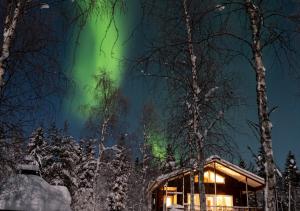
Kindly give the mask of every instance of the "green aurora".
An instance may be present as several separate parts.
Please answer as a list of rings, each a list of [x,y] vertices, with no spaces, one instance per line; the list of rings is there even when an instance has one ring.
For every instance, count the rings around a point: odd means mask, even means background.
[[[71,112],[72,116],[81,120],[86,120],[88,116],[85,110],[91,106],[95,106],[98,102],[95,98],[95,92],[96,82],[95,77],[102,71],[106,72],[113,82],[115,86],[119,86],[122,80],[123,72],[123,68],[120,61],[125,54],[125,50],[122,44],[124,40],[125,34],[124,20],[128,17],[119,13],[114,16],[114,22],[112,22],[112,13],[106,11],[100,16],[98,12],[94,11],[90,15],[86,23],[80,32],[79,42],[75,49],[76,49],[75,59],[73,68],[71,72],[71,76],[76,87],[71,90],[71,97],[65,103],[65,107]],[[99,0],[96,4],[102,4],[104,0]],[[88,0],[82,0],[83,7]],[[75,32],[78,33],[78,28]]]
[[[85,111],[101,102],[94,97],[100,95],[95,93],[96,81],[95,77],[102,71],[105,71],[112,81],[116,88],[120,86],[122,81],[124,69],[120,61],[127,51],[122,44],[127,35],[128,36],[126,28],[129,24],[125,24],[131,16],[118,13],[114,18],[114,23],[111,22],[112,18],[109,14],[113,13],[105,11],[103,15],[99,16],[99,13],[93,12],[80,32],[79,42],[75,49],[76,49],[74,65],[71,72],[71,77],[73,80],[75,85],[70,92],[70,97],[64,102],[64,106],[67,111],[71,113],[72,117],[83,123],[90,115]],[[164,134],[151,130],[150,133],[150,142],[152,153],[154,156],[160,160],[164,160],[166,155],[166,139]],[[86,5],[88,0],[82,0],[82,6]],[[104,0],[99,0],[96,4],[101,4]],[[73,52],[69,52],[71,56]]]
[[[160,160],[163,160],[166,156],[166,145],[167,141],[163,134],[154,131],[150,131],[149,134],[150,134],[149,137],[150,137],[149,140],[151,146],[151,150],[153,155]]]

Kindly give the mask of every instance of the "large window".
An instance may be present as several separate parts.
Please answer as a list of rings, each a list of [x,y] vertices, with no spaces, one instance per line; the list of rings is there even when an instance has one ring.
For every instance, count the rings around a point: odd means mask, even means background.
[[[166,196],[164,196],[164,203],[166,203],[166,206],[169,207],[172,205],[176,205],[177,203],[177,195],[175,194],[170,194],[172,195],[168,195],[166,199]]]
[[[162,189],[168,192],[168,196],[166,196],[168,197],[164,196],[164,203],[165,203],[167,207],[171,207],[169,206],[177,204],[177,196],[176,191],[177,193],[177,187],[163,187]]]
[[[208,195],[207,193],[206,198],[206,202],[208,207],[212,206],[231,207],[233,206],[233,197],[230,195],[216,195],[216,199],[214,202],[215,196],[213,195]]]
[[[205,171],[204,174],[204,183],[215,183],[215,180],[217,184],[225,184],[225,177],[222,176],[218,174],[216,174],[212,171]],[[196,175],[194,180],[195,180],[196,183],[198,183],[198,175]]]
[[[206,194],[206,203],[207,207],[232,207],[233,205],[233,197],[230,195],[216,195],[216,198],[215,195]],[[200,206],[200,201],[199,194],[194,194],[194,202],[196,206]],[[189,206],[191,202],[191,196],[189,192],[188,194],[188,202]]]

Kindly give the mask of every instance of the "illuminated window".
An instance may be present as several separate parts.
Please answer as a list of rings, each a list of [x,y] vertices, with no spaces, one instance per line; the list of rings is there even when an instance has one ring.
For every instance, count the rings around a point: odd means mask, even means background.
[[[168,206],[166,207],[171,207],[169,206],[177,204],[177,194],[174,194],[174,192],[177,192],[177,187],[162,187],[161,190],[163,190],[169,193],[168,194],[167,199],[165,195],[164,197],[164,203]]]
[[[215,173],[211,171],[205,171],[204,174],[204,183],[215,183],[215,179],[216,181],[216,183],[221,184],[225,184],[225,178],[222,176],[218,174],[215,175]],[[197,184],[198,180],[198,175],[196,175],[195,177],[195,181]]]
[[[216,201],[214,201],[214,195],[206,195],[206,198],[207,206],[220,206],[224,207],[222,206],[232,207],[233,205],[233,197],[229,195],[217,195],[216,197]],[[208,202],[209,200],[209,204]]]
[[[232,207],[233,205],[233,197],[230,195],[216,195],[216,199],[214,195],[212,195],[206,194],[206,205],[209,207],[213,206],[228,207]],[[196,206],[200,206],[200,203],[199,194],[194,194],[194,202]],[[188,204],[192,203],[191,202],[191,196],[188,192]]]
[[[161,187],[161,190],[165,190],[166,191],[167,190],[169,192],[176,192],[177,191],[177,187]]]
[[[172,198],[173,197],[169,196],[168,195],[166,203],[167,207],[169,207],[173,204],[172,199]]]
[[[164,196],[164,203],[166,203],[167,207],[171,207],[169,206],[177,204],[177,195],[168,195],[166,199],[166,196]]]

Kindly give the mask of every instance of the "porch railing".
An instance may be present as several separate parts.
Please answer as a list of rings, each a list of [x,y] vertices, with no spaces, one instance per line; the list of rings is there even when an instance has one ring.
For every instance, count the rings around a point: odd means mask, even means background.
[[[231,207],[227,206],[208,206],[207,209],[207,211],[263,211],[263,208],[255,207],[247,207],[235,206]],[[174,207],[167,210],[171,211],[190,211],[190,205],[184,205],[184,207],[179,207],[181,208]],[[195,205],[195,211],[199,211],[200,210],[200,206]]]

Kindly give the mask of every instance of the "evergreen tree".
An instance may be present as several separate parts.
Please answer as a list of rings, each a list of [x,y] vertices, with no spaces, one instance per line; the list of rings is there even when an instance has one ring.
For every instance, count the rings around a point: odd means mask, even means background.
[[[47,153],[48,149],[47,148],[48,146],[46,140],[45,141],[44,131],[42,127],[40,127],[33,131],[33,132],[30,137],[29,142],[27,146],[28,153],[34,160],[35,164],[36,164],[39,166],[40,170],[43,169],[43,165],[45,164],[45,160]]]
[[[241,157],[240,159],[239,163],[239,167],[242,167],[240,168],[246,169],[247,167],[246,163],[245,162]]]
[[[174,150],[171,144],[168,144],[166,150],[166,159],[162,170],[163,170],[164,173],[167,173],[173,171],[175,169],[176,163],[174,152]]]
[[[80,159],[80,161],[75,170],[76,174],[78,178],[78,184],[77,189],[74,196],[73,209],[73,210],[78,211],[84,210],[89,211],[93,210],[93,181],[95,173],[96,166],[95,151],[95,141],[93,140],[81,140],[80,143],[80,148],[83,153]]]
[[[128,159],[125,154],[125,149],[119,147],[119,149],[116,153],[115,158],[110,162],[111,172],[111,179],[109,180],[110,186],[110,192],[107,198],[107,206],[109,211],[117,211],[126,210],[127,199],[128,185],[130,173],[130,166],[128,160]]]
[[[136,157],[134,164],[134,169],[137,170],[140,168],[140,161],[138,157]]]
[[[288,210],[294,210],[295,197],[296,197],[294,193],[295,188],[297,185],[299,181],[298,179],[297,168],[296,162],[294,154],[293,155],[291,151],[288,153],[285,165],[285,170],[283,175],[284,183],[284,192],[286,197],[285,204]]]
[[[79,145],[74,138],[65,134],[54,125],[52,125],[48,131],[48,134],[44,135],[44,130],[41,128],[36,129],[32,134],[28,144],[28,152],[34,159],[40,168],[41,175],[46,181],[52,185],[62,185],[67,187],[70,192],[72,199],[77,191],[78,183],[78,176],[75,170],[80,163],[82,155],[82,151]]]
[[[260,176],[264,178],[265,178],[265,169],[264,165],[265,161],[265,155],[264,151],[262,147],[260,147],[259,151],[256,158],[256,173]]]
[[[297,167],[295,158],[294,153],[293,155],[291,151],[288,152],[290,153],[288,153],[285,165],[284,178],[286,183],[291,183],[292,185],[292,186],[297,184],[298,180],[297,176],[297,172],[298,168]]]

